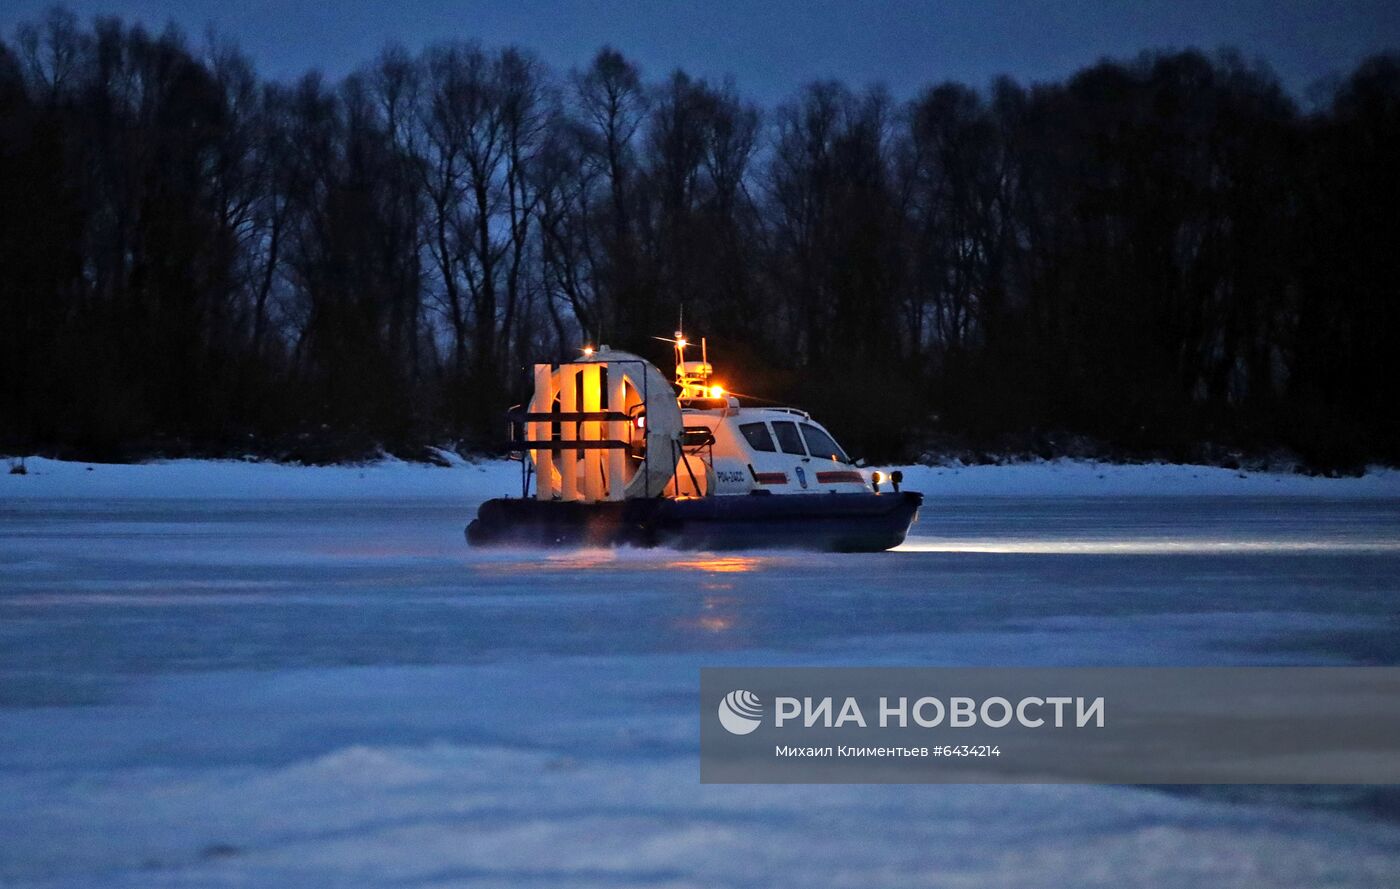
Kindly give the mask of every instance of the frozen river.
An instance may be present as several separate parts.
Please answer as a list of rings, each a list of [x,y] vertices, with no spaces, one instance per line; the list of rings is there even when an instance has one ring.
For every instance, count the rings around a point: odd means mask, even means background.
[[[9,886],[774,886],[1353,885],[1400,885],[1400,806],[1389,789],[1169,791],[1124,787],[988,786],[702,786],[698,783],[697,670],[704,665],[1167,665],[1400,663],[1400,499],[1383,496],[933,496],[904,549],[879,556],[582,551],[551,554],[467,551],[460,532],[475,505],[446,494],[393,497],[79,496],[67,490],[0,499],[0,883]]]

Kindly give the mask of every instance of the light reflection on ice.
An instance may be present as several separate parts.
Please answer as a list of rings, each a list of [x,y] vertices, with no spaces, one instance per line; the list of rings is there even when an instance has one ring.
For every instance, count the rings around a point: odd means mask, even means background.
[[[708,573],[730,574],[751,572],[767,564],[771,564],[774,560],[751,556],[731,556],[708,555],[691,558],[679,558],[668,562],[666,567],[700,571]]]
[[[1277,554],[1300,553],[1400,553],[1400,539],[1323,539],[1317,540],[1184,537],[1175,539],[1155,537],[1127,538],[1019,538],[1015,537],[989,538],[951,538],[910,536],[895,552],[1108,555]]]
[[[676,624],[682,628],[697,628],[707,633],[722,634],[734,629],[739,620],[739,611],[742,603],[738,597],[725,595],[705,595],[701,600],[699,613],[679,619]]]
[[[620,547],[616,548],[576,548],[554,551],[546,549],[530,550],[493,550],[472,552],[471,565],[475,570],[490,574],[544,574],[580,572],[605,568],[610,571],[629,572],[645,572],[677,570],[707,574],[742,574],[781,564],[782,555],[680,554],[668,549],[642,550]]]

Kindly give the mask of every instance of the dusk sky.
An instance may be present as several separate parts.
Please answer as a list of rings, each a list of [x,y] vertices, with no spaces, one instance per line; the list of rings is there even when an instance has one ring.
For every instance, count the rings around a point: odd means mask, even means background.
[[[743,93],[769,104],[808,81],[835,76],[855,85],[881,81],[902,98],[928,82],[955,79],[981,86],[1002,72],[1023,80],[1055,80],[1103,56],[1128,57],[1143,49],[1232,46],[1273,66],[1291,92],[1301,97],[1317,79],[1347,70],[1367,54],[1400,47],[1400,4],[1391,0],[1238,0],[1175,0],[1023,2],[988,0],[867,3],[710,0],[706,2],[633,2],[629,0],[476,2],[468,0],[399,0],[395,2],[280,0],[72,0],[66,5],[84,18],[110,12],[157,27],[173,18],[197,40],[211,23],[238,40],[266,76],[291,77],[315,66],[337,76],[372,58],[385,43],[396,40],[413,49],[444,38],[472,38],[489,45],[520,43],[561,69],[583,62],[603,43],[616,45],[655,78],[676,67],[715,79],[732,73]],[[8,0],[0,11],[0,32],[12,37],[15,24],[41,15],[50,0]]]

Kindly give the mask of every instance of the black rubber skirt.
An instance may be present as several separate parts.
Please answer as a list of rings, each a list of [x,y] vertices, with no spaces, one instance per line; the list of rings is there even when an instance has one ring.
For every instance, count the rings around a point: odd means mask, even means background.
[[[900,545],[917,516],[923,495],[916,492],[724,496],[690,499],[649,499],[588,503],[503,498],[486,501],[466,530],[467,541],[474,546],[661,546],[687,550],[790,549],[849,552],[878,552]]]

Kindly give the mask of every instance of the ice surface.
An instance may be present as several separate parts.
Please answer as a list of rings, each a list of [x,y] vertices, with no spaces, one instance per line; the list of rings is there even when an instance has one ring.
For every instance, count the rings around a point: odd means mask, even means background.
[[[244,463],[175,463],[127,467],[30,461],[30,476],[0,477],[0,878],[5,886],[732,886],[1395,885],[1400,879],[1400,816],[1391,793],[1353,789],[1183,792],[1113,787],[727,787],[698,785],[696,692],[701,665],[1058,664],[1400,664],[1400,498],[1394,472],[1338,481],[1171,467],[1094,467],[1091,463],[912,471],[907,486],[932,493],[907,547],[884,554],[468,551],[460,532],[480,499],[518,489],[518,465],[303,469]]]

